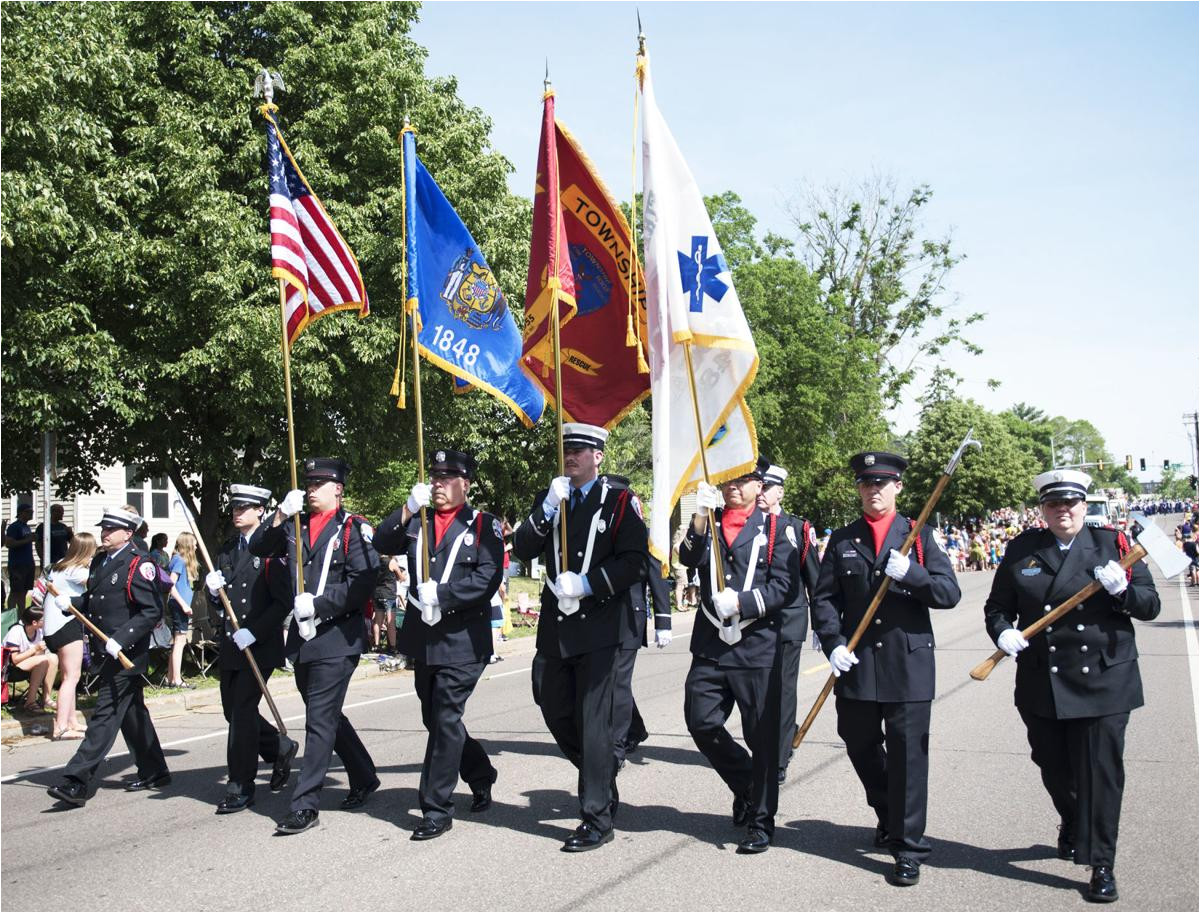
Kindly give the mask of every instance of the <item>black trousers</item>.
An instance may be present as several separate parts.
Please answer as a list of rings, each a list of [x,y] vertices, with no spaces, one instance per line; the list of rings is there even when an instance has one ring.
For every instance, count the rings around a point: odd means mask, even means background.
[[[612,724],[613,696],[617,647],[613,645],[573,657],[557,658],[540,652],[535,655],[532,670],[533,696],[553,737],[566,758],[579,770],[578,788],[582,821],[605,833],[612,829],[611,786],[615,771]]]
[[[254,794],[259,757],[273,765],[279,755],[280,737],[278,730],[262,717],[258,709],[263,694],[249,667],[220,670],[220,692],[224,716],[229,725],[227,740],[227,761],[230,791],[236,786],[242,795],[250,796]],[[273,669],[260,667],[264,680],[268,680]]]
[[[930,715],[931,701],[885,703],[837,698],[836,702],[838,718],[838,733],[845,743],[852,764],[865,790],[867,801],[890,834],[889,849],[895,857],[906,856],[922,862],[932,850],[924,835],[926,822]]]
[[[793,642],[783,641],[781,648],[781,675],[782,687],[779,767],[786,770],[793,754],[792,741],[794,737],[797,721],[797,694],[799,670],[803,641]]]
[[[82,742],[64,770],[65,776],[83,783],[90,791],[98,768],[115,743],[118,732],[123,736],[136,764],[137,776],[142,779],[167,771],[167,763],[151,718],[144,702],[141,663],[128,670],[120,669],[114,660],[106,659],[101,670],[95,707]]]
[[[431,665],[417,661],[415,668],[415,689],[421,704],[422,721],[429,734],[419,788],[419,798],[423,815],[442,822],[454,815],[452,795],[460,777],[474,790],[495,783],[496,773],[485,750],[468,732],[462,721],[466,703],[487,665],[486,659],[474,663],[453,666]]]
[[[778,664],[770,668],[724,668],[714,661],[694,655],[685,683],[684,713],[687,726],[697,746],[733,793],[748,801],[750,813],[748,824],[773,834],[778,800],[778,740],[781,691]],[[746,748],[733,739],[725,726],[735,704],[739,711]]]
[[[291,810],[319,810],[319,796],[332,756],[335,750],[346,769],[351,789],[370,786],[378,780],[374,763],[342,709],[350,680],[357,666],[359,655],[327,658],[295,664],[295,677],[297,686],[306,706],[305,742],[302,766],[293,792]]]
[[[1060,720],[1037,717],[1022,711],[1034,763],[1039,767],[1043,783],[1064,825],[1074,834],[1077,864],[1114,866],[1124,783],[1123,750],[1129,712],[1098,717]]]
[[[635,707],[632,689],[632,680],[638,647],[628,649],[619,648],[616,653],[614,674],[612,726],[613,734],[614,756],[618,763],[625,761],[627,746],[627,738],[631,732]]]

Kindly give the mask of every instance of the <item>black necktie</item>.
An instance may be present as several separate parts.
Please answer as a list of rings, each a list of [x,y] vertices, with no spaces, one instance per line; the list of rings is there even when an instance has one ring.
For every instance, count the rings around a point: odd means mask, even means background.
[[[573,489],[570,496],[569,510],[572,512],[580,505],[583,499],[582,491],[579,489]]]
[[[246,550],[247,546],[246,540],[243,536],[239,536],[238,545],[237,551],[241,552]]]

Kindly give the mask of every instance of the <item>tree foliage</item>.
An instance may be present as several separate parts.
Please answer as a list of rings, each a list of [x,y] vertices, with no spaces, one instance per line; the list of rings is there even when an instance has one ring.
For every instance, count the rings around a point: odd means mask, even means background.
[[[37,433],[59,431],[62,491],[89,490],[96,468],[117,461],[139,464],[198,496],[205,530],[214,530],[223,484],[252,479],[282,491],[288,484],[277,287],[269,274],[263,122],[248,90],[261,66],[282,72],[289,90],[276,96],[280,124],[304,172],[358,256],[373,309],[368,321],[337,314],[311,324],[294,347],[292,361],[298,449],[303,453],[337,453],[353,463],[350,491],[376,512],[394,505],[401,478],[413,469],[413,413],[397,411],[388,393],[395,361],[400,300],[400,149],[395,137],[407,112],[419,130],[419,154],[471,228],[519,314],[530,206],[507,193],[508,162],[488,147],[489,120],[456,98],[454,80],[423,76],[424,51],[408,37],[417,3],[5,4],[3,8],[4,103],[3,286],[3,381],[6,392],[4,486],[26,489],[37,472]],[[481,395],[452,397],[444,374],[426,370],[426,441],[477,447],[493,484],[487,495],[510,507],[506,465],[550,453],[546,431],[497,442],[494,429],[515,426],[511,413]]]

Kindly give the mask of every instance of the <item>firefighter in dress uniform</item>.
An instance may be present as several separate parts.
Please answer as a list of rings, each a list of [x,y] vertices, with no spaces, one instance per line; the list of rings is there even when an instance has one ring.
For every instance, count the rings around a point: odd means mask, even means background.
[[[223,713],[229,725],[227,740],[228,781],[225,796],[216,807],[216,814],[232,814],[253,805],[258,757],[273,765],[269,786],[272,792],[280,792],[287,783],[299,743],[281,734],[258,711],[263,694],[243,654],[249,648],[265,682],[284,661],[283,623],[292,609],[290,569],[282,559],[261,558],[250,553],[248,544],[260,526],[271,497],[270,489],[235,483],[230,488],[231,519],[236,532],[221,547],[216,557],[216,568],[205,577],[210,617],[219,640],[220,691]],[[222,586],[237,617],[238,631],[233,630],[218,594]]]
[[[563,427],[565,477],[557,477],[535,497],[531,511],[514,535],[514,554],[524,562],[540,556],[549,572],[541,597],[541,609],[532,674],[533,695],[560,750],[577,768],[581,823],[564,843],[563,852],[589,851],[613,840],[613,819],[619,801],[616,789],[612,723],[616,658],[627,614],[631,612],[631,590],[646,574],[647,530],[628,488],[611,487],[599,471],[608,432],[594,425],[567,422]],[[567,510],[568,568],[562,568],[560,510]]]
[[[757,500],[758,507],[765,512],[775,514],[790,544],[799,551],[799,567],[801,583],[796,589],[794,603],[783,610],[781,661],[782,694],[781,707],[780,752],[778,783],[783,784],[793,751],[792,744],[796,729],[798,675],[802,649],[808,633],[811,600],[819,575],[819,560],[814,529],[807,519],[784,512],[781,504],[788,472],[782,466],[770,465],[764,472],[762,488]]]
[[[1016,658],[1015,704],[1025,724],[1033,759],[1060,819],[1058,858],[1093,867],[1086,897],[1093,902],[1114,902],[1118,897],[1114,866],[1124,781],[1124,738],[1130,712],[1144,703],[1132,618],[1150,621],[1160,614],[1160,600],[1146,564],[1139,561],[1127,572],[1117,562],[1130,548],[1124,534],[1110,528],[1090,528],[1084,524],[1089,475],[1075,470],[1051,470],[1033,479],[1047,529],[1026,530],[1008,545],[984,609],[987,631],[999,648]],[[1030,643],[1020,631],[1094,580],[1103,587]]]
[[[115,742],[118,733],[123,735],[136,764],[136,777],[124,785],[130,793],[169,786],[171,777],[153,722],[144,702],[143,685],[149,661],[150,635],[163,613],[163,598],[154,561],[131,541],[144,520],[134,512],[120,508],[106,509],[99,524],[102,544],[91,564],[87,588],[82,596],[72,598],[62,594],[51,597],[65,613],[72,604],[109,637],[106,643],[91,635],[91,656],[100,658],[97,700],[83,740],[64,770],[64,780],[46,790],[50,796],[68,805],[83,806],[93,793],[96,772]],[[133,667],[124,670],[116,658],[123,652]]]
[[[309,511],[301,517],[301,554],[305,591],[295,595],[285,650],[294,667],[296,683],[306,707],[304,758],[294,789],[289,814],[276,826],[279,834],[296,834],[318,825],[319,793],[335,750],[348,773],[349,793],[339,806],[347,811],[360,809],[380,784],[373,761],[342,709],[350,681],[365,647],[364,609],[375,586],[379,561],[371,542],[373,531],[362,517],[348,514],[340,503],[349,468],[343,459],[309,458],[304,462],[306,490],[291,490],[277,508],[271,526],[262,525],[250,542],[250,554],[265,558],[287,558],[289,573],[294,576],[297,552],[292,517],[307,505]]]
[[[929,526],[923,527],[908,556],[898,553],[913,524],[895,510],[907,461],[894,453],[866,451],[851,458],[864,516],[830,535],[811,609],[814,626],[833,668],[839,733],[877,819],[874,846],[889,849],[895,860],[888,882],[901,887],[918,884],[921,864],[932,849],[924,834],[926,822],[930,711],[935,689],[934,638],[929,609],[951,609],[962,597],[949,557],[940,549]],[[846,646],[885,575],[893,580],[871,624],[852,654]]]
[[[471,813],[487,811],[497,773],[484,749],[468,732],[462,721],[466,703],[492,656],[491,601],[502,580],[504,546],[500,519],[474,508],[466,500],[478,466],[472,455],[454,450],[437,450],[430,463],[431,485],[416,483],[406,504],[381,522],[373,543],[384,554],[405,554],[409,570],[409,607],[398,635],[399,650],[414,662],[415,688],[421,704],[422,720],[429,734],[418,793],[423,818],[409,839],[423,841],[441,836],[453,826],[453,791],[460,778],[472,789]],[[428,534],[422,529],[420,510],[432,504],[434,509]],[[423,570],[426,541],[429,545],[428,575]]]
[[[778,740],[782,691],[780,657],[783,610],[795,601],[795,589],[799,584],[798,552],[776,517],[757,508],[757,499],[768,462],[760,457],[754,471],[725,483],[720,490],[702,482],[697,491],[697,509],[679,549],[681,563],[700,572],[701,600],[691,639],[692,662],[685,683],[685,720],[694,741],[733,794],[733,824],[747,830],[737,849],[739,853],[762,853],[770,847],[778,801]],[[741,717],[746,748],[736,743],[725,726],[735,703]],[[712,545],[714,533],[720,550],[720,567],[724,574],[723,587],[718,585]]]

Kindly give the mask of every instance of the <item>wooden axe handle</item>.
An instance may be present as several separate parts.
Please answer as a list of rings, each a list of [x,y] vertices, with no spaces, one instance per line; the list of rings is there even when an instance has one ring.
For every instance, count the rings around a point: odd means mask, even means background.
[[[85,626],[106,645],[111,638],[107,635],[72,605],[68,604],[68,610]],[[117,658],[121,665],[126,669],[132,668],[133,664],[122,651],[118,651]],[[53,583],[46,581],[46,592],[54,596],[61,595]]]
[[[1036,635],[1060,619],[1067,613],[1099,591],[1102,587],[1099,582],[1093,581],[1021,632],[1027,640]],[[988,658],[970,671],[970,677],[978,681],[984,681],[995,668],[1007,655],[1001,650],[997,650]],[[1148,554],[1142,545],[1136,544],[1119,562],[1121,567],[1127,570]]]

